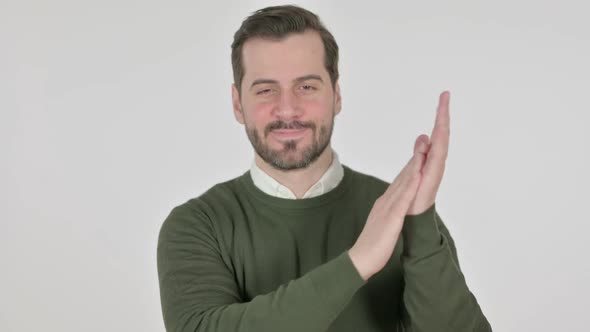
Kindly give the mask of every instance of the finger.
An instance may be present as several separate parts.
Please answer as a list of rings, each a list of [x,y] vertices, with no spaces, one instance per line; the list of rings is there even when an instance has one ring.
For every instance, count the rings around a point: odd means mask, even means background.
[[[415,143],[414,150],[415,155],[416,153],[427,154],[429,149],[429,144],[430,144],[428,135],[422,134],[417,139]]]
[[[439,98],[439,104],[437,110],[434,128],[432,131],[430,148],[424,169],[424,173],[440,173],[440,170],[443,166],[448,155],[449,142],[450,138],[450,113],[449,111],[450,95],[449,91],[444,91]]]
[[[414,199],[417,193],[421,178],[420,172],[420,168],[424,161],[425,155],[418,153],[413,156],[408,168],[409,174],[401,180],[399,185],[393,188],[391,196],[386,197],[386,203],[391,215],[399,217],[402,217],[406,215],[410,207],[411,203]]]
[[[413,148],[414,155],[408,161],[394,180],[391,187],[394,187],[400,183],[407,175],[410,170],[413,161],[416,154],[425,154],[428,150],[428,136],[423,134],[415,140],[414,149]]]
[[[418,137],[418,139],[415,144],[414,150],[414,154],[420,154],[424,155],[424,157],[420,166],[420,170],[421,172],[427,158],[430,147],[430,141],[428,135],[423,134]]]
[[[383,195],[388,197],[385,199],[389,202],[395,201],[399,196],[399,195],[405,191],[414,177],[419,176],[423,164],[426,157],[425,154],[428,150],[428,135],[420,135],[416,140],[414,146],[414,154],[406,164],[390,186]]]
[[[401,199],[400,205],[404,207],[403,213],[405,214],[411,202],[416,195],[421,178],[421,170],[424,164],[427,155],[420,151],[426,151],[427,147],[424,142],[420,142],[420,146],[417,150],[413,157],[412,162],[409,167],[407,176],[403,179],[400,185]]]
[[[448,149],[450,134],[450,113],[449,109],[450,99],[450,94],[447,90],[440,94],[435,121],[435,124],[431,135],[432,143],[432,148],[436,154],[442,153],[446,153]]]

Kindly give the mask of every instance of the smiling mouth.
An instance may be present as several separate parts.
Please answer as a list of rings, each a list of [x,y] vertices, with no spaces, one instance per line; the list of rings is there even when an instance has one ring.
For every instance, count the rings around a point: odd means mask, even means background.
[[[304,136],[308,128],[304,128],[300,129],[280,129],[272,130],[271,133],[274,137],[280,140],[291,140],[298,139]]]

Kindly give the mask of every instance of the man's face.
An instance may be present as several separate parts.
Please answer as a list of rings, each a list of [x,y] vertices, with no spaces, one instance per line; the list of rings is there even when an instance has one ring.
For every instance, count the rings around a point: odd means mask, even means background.
[[[256,152],[267,163],[278,170],[291,170],[306,167],[320,156],[329,144],[333,128],[334,118],[341,108],[339,86],[332,88],[330,77],[324,65],[324,49],[322,41],[317,32],[309,30],[302,34],[292,34],[280,41],[275,41],[253,38],[244,43],[242,51],[242,59],[245,71],[239,95],[234,85],[232,89],[234,114],[239,122],[245,125],[248,137]]]

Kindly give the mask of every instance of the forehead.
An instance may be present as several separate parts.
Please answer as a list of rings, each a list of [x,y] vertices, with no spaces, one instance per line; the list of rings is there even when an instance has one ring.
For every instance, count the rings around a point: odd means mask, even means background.
[[[270,40],[257,37],[248,40],[244,43],[242,51],[242,59],[245,71],[244,82],[253,80],[259,78],[267,78],[279,80],[289,80],[304,75],[315,74],[323,76],[328,76],[324,66],[324,47],[320,35],[316,31],[308,30],[303,33],[293,33],[280,40]]]

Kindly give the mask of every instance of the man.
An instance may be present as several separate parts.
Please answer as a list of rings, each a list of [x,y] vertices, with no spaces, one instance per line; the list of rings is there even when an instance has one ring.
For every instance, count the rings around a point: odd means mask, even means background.
[[[162,306],[165,324],[168,331],[461,331],[491,331],[490,326],[466,283],[459,266],[453,240],[435,208],[435,197],[443,175],[449,140],[449,92],[441,93],[432,136],[421,135],[416,139],[413,156],[391,184],[356,171],[340,163],[330,144],[335,116],[342,110],[338,79],[338,46],[314,13],[295,6],[277,6],[259,10],[246,19],[235,35],[232,50],[234,81],[232,91],[234,116],[244,126],[255,151],[255,158],[250,170],[237,178],[215,185],[202,195],[174,208],[161,227],[158,248],[158,266]]]

